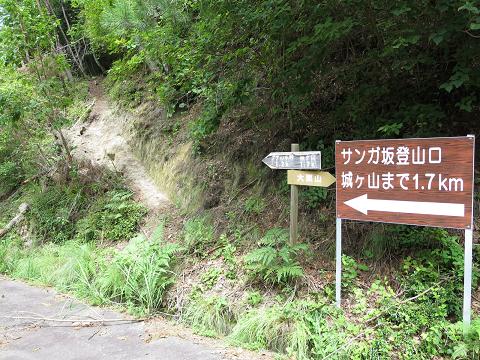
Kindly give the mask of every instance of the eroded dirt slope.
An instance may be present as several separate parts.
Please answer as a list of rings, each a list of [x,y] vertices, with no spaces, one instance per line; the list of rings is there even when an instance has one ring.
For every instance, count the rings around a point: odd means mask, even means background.
[[[77,160],[88,161],[96,165],[104,166],[123,174],[129,187],[134,191],[137,199],[148,207],[152,211],[156,212],[168,206],[170,202],[168,198],[155,184],[140,161],[134,156],[127,142],[124,127],[126,120],[124,115],[116,113],[109,104],[100,85],[93,80],[90,84],[90,92],[93,103],[93,107],[88,118],[82,122],[78,122],[65,131],[65,136],[72,149],[72,154]]]

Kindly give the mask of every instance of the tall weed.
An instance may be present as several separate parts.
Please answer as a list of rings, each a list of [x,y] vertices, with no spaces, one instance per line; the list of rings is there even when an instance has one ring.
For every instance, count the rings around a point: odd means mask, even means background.
[[[106,270],[98,279],[98,285],[102,294],[109,299],[126,304],[132,312],[141,314],[152,313],[161,307],[164,293],[168,287],[174,283],[175,275],[173,268],[176,257],[181,249],[177,244],[163,244],[159,241],[150,241],[143,236],[138,236],[132,239],[125,249],[115,254],[110,264]]]

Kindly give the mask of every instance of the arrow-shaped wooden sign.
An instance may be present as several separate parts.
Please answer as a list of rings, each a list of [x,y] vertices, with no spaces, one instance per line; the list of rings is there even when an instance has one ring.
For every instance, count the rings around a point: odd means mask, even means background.
[[[344,202],[348,206],[368,216],[368,211],[377,211],[395,213],[444,216],[463,217],[465,214],[465,208],[464,204],[414,201],[386,200],[380,199],[369,199],[367,194],[365,194]]]
[[[275,152],[271,153],[263,159],[263,162],[272,169],[284,169],[291,170],[289,169],[304,170],[321,170],[321,151],[303,151],[301,152]]]
[[[323,187],[327,187],[333,184],[336,180],[334,176],[327,172],[317,171],[308,171],[288,170],[288,184],[291,185],[310,186]]]

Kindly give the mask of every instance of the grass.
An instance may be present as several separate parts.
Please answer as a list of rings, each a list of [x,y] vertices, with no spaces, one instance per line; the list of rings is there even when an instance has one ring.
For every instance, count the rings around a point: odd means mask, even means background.
[[[155,236],[151,239],[139,236],[131,240],[127,246],[121,251],[110,248],[99,248],[93,243],[81,243],[77,241],[68,241],[61,244],[51,243],[38,248],[24,248],[19,238],[15,235],[9,236],[0,242],[0,271],[13,277],[40,284],[52,286],[60,291],[69,293],[98,305],[109,304],[121,304],[134,314],[140,315],[153,314],[162,308],[162,303],[165,292],[175,279],[174,267],[180,247],[174,244],[162,243],[163,224],[155,232]]]
[[[143,236],[138,236],[132,239],[125,249],[115,254],[109,267],[98,277],[97,282],[101,293],[107,298],[127,305],[131,312],[137,312],[141,314],[151,314],[162,307],[163,296],[167,288],[174,283],[175,274],[172,270],[175,257],[181,249],[177,244],[163,244],[157,239],[148,240]],[[158,229],[155,237],[159,236]]]
[[[190,325],[198,333],[205,336],[215,337],[227,335],[231,330],[236,320],[235,315],[226,299],[218,296],[203,297],[200,295],[194,295],[192,299],[181,316],[181,321]]]

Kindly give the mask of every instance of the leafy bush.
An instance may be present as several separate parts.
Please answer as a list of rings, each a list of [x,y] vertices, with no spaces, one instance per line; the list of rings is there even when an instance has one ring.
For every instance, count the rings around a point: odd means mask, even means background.
[[[259,276],[267,283],[279,285],[285,285],[303,276],[303,270],[297,259],[300,254],[308,250],[307,245],[301,244],[289,245],[288,242],[289,237],[288,232],[283,229],[274,228],[268,231],[259,243],[262,247],[252,251],[245,256],[245,262],[253,279]]]
[[[11,161],[7,161],[0,164],[0,195],[4,193],[8,193],[12,189],[18,184],[22,177],[22,176],[18,168],[18,163]]]
[[[409,231],[404,236],[405,241],[414,241],[414,239],[426,239],[431,247],[421,250],[416,250],[415,256],[408,257],[404,260],[403,265],[404,276],[401,280],[404,286],[407,291],[406,296],[416,296],[430,288],[430,293],[423,296],[422,301],[431,302],[431,306],[444,312],[444,316],[461,316],[462,304],[458,301],[463,291],[463,248],[459,242],[458,237],[450,235],[447,231],[440,229],[431,229],[427,230],[419,229],[421,230]],[[477,282],[480,274],[477,266],[473,267],[473,281],[474,287]]]
[[[124,190],[112,190],[99,199],[90,209],[86,217],[78,222],[77,227],[77,239],[84,241],[110,241],[127,240],[134,236],[138,230],[139,224],[147,210],[141,205],[132,200],[132,192]]]
[[[263,301],[263,297],[260,292],[256,291],[252,291],[254,292],[247,292],[247,296],[246,300],[249,305],[253,307],[254,307],[262,303]]]
[[[30,202],[31,208],[27,215],[34,233],[37,239],[43,242],[49,242],[60,243],[75,238],[75,225],[74,216],[77,216],[86,207],[87,201],[86,197],[81,186],[77,184],[63,184],[61,185],[52,185],[43,191],[38,187],[33,187],[31,193]]]
[[[212,288],[217,282],[219,278],[222,273],[222,270],[218,268],[210,268],[210,269],[203,273],[201,277],[201,281],[207,290]]]
[[[358,271],[367,271],[368,267],[362,264],[357,263],[353,258],[347,255],[342,255],[342,267],[343,265],[342,274],[342,286],[345,288],[350,288],[354,283],[358,275]]]
[[[25,170],[21,159],[25,160],[29,157],[22,150],[18,140],[14,138],[13,130],[10,128],[0,126],[0,197],[8,193],[18,186],[24,175]]]
[[[328,193],[326,188],[316,187],[310,187],[305,189],[301,192],[301,195],[304,200],[305,199],[308,208],[311,209],[315,209],[319,207],[322,203],[324,203],[327,198]]]
[[[452,348],[450,354],[454,360],[463,360],[476,359],[480,358],[480,319],[478,318],[472,321],[471,325],[467,331],[465,335],[463,332],[463,324],[458,323],[450,327],[449,337],[452,342]]]

